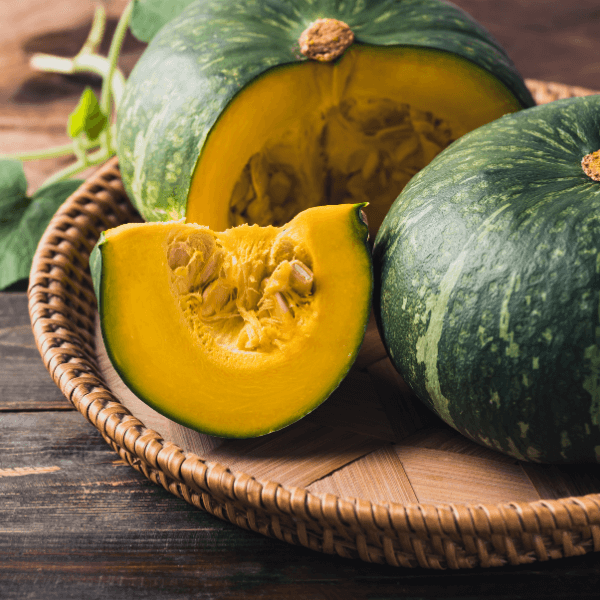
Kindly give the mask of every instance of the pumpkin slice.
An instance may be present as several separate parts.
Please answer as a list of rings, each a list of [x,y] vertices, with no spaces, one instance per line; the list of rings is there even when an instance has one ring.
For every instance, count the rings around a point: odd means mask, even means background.
[[[372,268],[361,204],[319,207],[303,212],[282,228],[243,225],[217,234],[206,227],[178,222],[121,225],[104,233],[92,253],[91,263],[103,337],[111,362],[128,387],[141,399],[168,418],[202,432],[225,437],[254,437],[280,429],[312,411],[337,387],[353,363],[363,339],[371,307]]]
[[[352,0],[343,3],[293,1],[217,2],[197,0],[156,35],[130,75],[119,114],[119,157],[125,186],[145,220],[183,219],[220,230],[243,223],[280,226],[304,209],[319,204],[370,202],[367,211],[373,236],[391,205],[408,180],[454,140],[487,122],[535,103],[511,61],[488,33],[459,9],[439,0],[393,2]]]

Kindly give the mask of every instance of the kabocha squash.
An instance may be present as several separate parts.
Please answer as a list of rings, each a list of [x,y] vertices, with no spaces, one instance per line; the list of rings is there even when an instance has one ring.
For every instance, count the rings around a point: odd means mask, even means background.
[[[218,234],[203,226],[180,222],[129,224],[105,231],[92,253],[91,268],[98,302],[102,334],[109,358],[126,385],[142,400],[172,420],[202,432],[223,437],[255,437],[282,428],[313,410],[337,387],[353,363],[362,342],[371,309],[372,266],[362,205],[321,206],[302,212],[282,228],[243,225]]]
[[[197,0],[157,33],[131,73],[118,117],[118,152],[124,184],[140,213],[149,221],[185,218],[219,231],[240,223],[282,225],[303,209],[319,204],[370,202],[367,210],[372,235],[378,228],[388,208],[409,179],[447,145],[469,131],[500,116],[535,103],[511,61],[488,33],[461,10],[441,0],[314,0],[228,0]]]
[[[600,461],[600,158],[600,95],[559,101],[506,116],[462,137],[411,180],[390,210],[375,241],[373,255],[376,277],[374,305],[383,341],[396,368],[418,396],[451,426],[476,441],[520,459],[552,463]]]

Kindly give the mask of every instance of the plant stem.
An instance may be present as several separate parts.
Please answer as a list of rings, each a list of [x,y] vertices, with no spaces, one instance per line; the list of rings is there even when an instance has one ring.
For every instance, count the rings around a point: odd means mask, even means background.
[[[73,144],[72,143],[52,148],[28,152],[26,151],[18,153],[3,155],[0,156],[1,160],[19,160],[23,161],[44,159],[60,157],[61,156],[65,156],[69,154],[73,154]]]
[[[108,65],[107,72],[103,80],[101,94],[100,107],[104,114],[109,115],[111,111],[111,95],[114,97],[115,105],[118,106],[122,94],[122,90],[117,100],[112,80],[114,75],[117,71],[117,62],[125,36],[128,28],[133,8],[133,0],[127,5],[120,17],[112,39],[107,58]]]
[[[123,75],[119,70],[114,68],[111,70],[107,58],[99,55],[83,53],[85,54],[79,54],[72,59],[39,53],[33,55],[30,60],[30,66],[35,69],[40,71],[60,73],[64,74],[89,73],[98,74],[105,82],[107,77],[111,72],[111,89],[115,104],[118,106],[122,96],[125,84],[125,79]]]
[[[80,53],[96,53],[101,43],[104,36],[106,23],[106,11],[103,5],[99,3],[96,7],[90,31],[86,40],[81,48]]]
[[[122,46],[131,18],[134,0],[130,0],[120,17],[112,39],[107,58],[97,54],[97,50],[104,36],[106,21],[106,11],[100,4],[95,11],[91,29],[85,42],[78,54],[72,59],[39,53],[32,56],[29,64],[36,70],[66,74],[91,73],[101,76],[102,81],[100,109],[109,119],[112,114],[113,103],[116,111],[120,103],[125,88],[125,78],[117,65]],[[96,142],[85,142],[78,138],[70,144],[47,149],[0,156],[1,159],[32,160],[65,156],[74,154],[77,160],[63,169],[56,172],[43,183],[42,187],[70,177],[87,168],[108,160],[115,152],[113,141],[116,126],[109,122]],[[98,150],[89,153],[94,147]]]
[[[131,18],[133,7],[133,0],[126,7],[120,17],[112,39],[107,57],[95,54],[103,38],[106,24],[106,11],[100,4],[96,9],[89,34],[79,53],[73,59],[40,53],[34,54],[30,60],[30,66],[35,70],[65,74],[92,73],[101,77],[102,81],[100,108],[110,119],[112,103],[117,110],[125,88],[125,78],[117,66],[118,59]],[[115,125],[109,125],[102,133],[100,139],[87,147],[75,148],[75,141],[70,144],[47,149],[2,155],[0,159],[12,159],[24,161],[58,157],[74,154],[78,156],[78,160],[64,169],[54,174],[44,185],[70,176],[91,165],[107,159],[116,151],[113,145]],[[87,151],[100,145],[100,151],[88,156],[82,156],[81,150]]]
[[[106,161],[113,154],[102,148],[94,152],[87,155],[85,160],[78,159],[78,160],[65,168],[56,172],[46,180],[45,180],[40,189],[59,181],[66,179],[86,169],[86,168],[100,164]]]

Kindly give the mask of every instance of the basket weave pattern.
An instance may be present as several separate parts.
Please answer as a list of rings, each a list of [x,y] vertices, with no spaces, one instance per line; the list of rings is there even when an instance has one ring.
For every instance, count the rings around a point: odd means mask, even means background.
[[[203,460],[166,440],[135,417],[114,395],[99,369],[95,341],[96,303],[88,267],[90,253],[102,230],[141,219],[130,204],[122,184],[116,159],[112,159],[71,196],[55,215],[39,245],[32,268],[29,291],[29,312],[38,349],[53,380],[80,413],[93,424],[120,457],[148,478],[194,506],[241,527],[325,553],[401,567],[452,568],[489,567],[520,564],[572,556],[600,550],[600,494],[541,501],[475,505],[374,503],[359,499],[348,499],[331,494],[312,494],[305,489],[257,479],[248,474],[230,470],[227,465]],[[560,92],[540,82],[528,82],[539,102],[588,92],[565,87]]]

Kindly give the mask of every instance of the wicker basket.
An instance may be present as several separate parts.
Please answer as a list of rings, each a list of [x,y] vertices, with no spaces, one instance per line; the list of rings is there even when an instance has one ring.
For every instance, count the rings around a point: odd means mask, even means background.
[[[107,360],[97,328],[96,303],[88,267],[89,255],[102,230],[140,219],[127,199],[114,158],[78,189],[55,215],[38,247],[30,276],[29,307],[35,340],[48,371],[68,399],[97,428],[110,446],[126,461],[150,479],[191,504],[246,529],[326,553],[403,567],[450,568],[488,567],[548,560],[600,550],[600,467],[558,467],[522,463],[468,442],[421,409],[389,363],[374,326],[370,327],[356,365],[336,394],[308,417],[278,433],[253,440],[221,440],[192,432],[155,414],[127,391]],[[528,84],[538,103],[593,91],[529,80]]]

